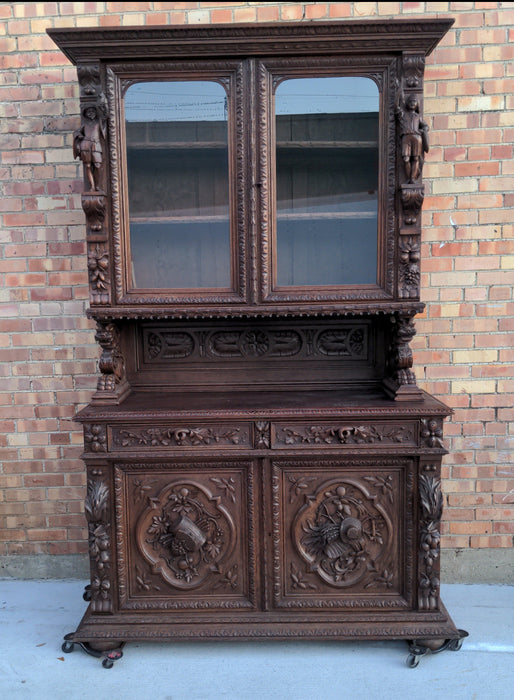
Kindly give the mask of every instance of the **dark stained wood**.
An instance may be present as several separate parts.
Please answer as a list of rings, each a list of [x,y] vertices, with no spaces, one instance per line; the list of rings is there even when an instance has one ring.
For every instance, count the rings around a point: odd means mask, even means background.
[[[443,420],[451,410],[416,386],[410,343],[415,333],[414,316],[424,308],[419,298],[423,158],[428,144],[422,109],[424,59],[452,24],[446,20],[411,20],[105,29],[55,29],[48,32],[78,68],[82,123],[74,137],[75,153],[84,163],[84,196],[92,317],[98,322],[97,340],[102,349],[97,393],[76,419],[83,424],[87,485],[86,508],[91,564],[91,604],[72,640],[108,650],[127,640],[302,638],[319,639],[459,639],[459,635],[439,598],[439,531],[442,507]],[[367,210],[351,206],[352,191],[375,197],[376,244],[362,245],[361,254],[373,261],[362,283],[363,262],[353,262],[351,283],[321,280],[316,285],[277,283],[277,244],[281,224],[290,228],[293,246],[300,246],[313,219],[319,232],[360,223]],[[135,81],[215,80],[227,90],[228,146],[216,122],[198,122],[194,135],[186,122],[124,122],[123,95]],[[274,120],[273,89],[289,77],[361,76],[375,81],[381,96],[377,139],[376,117],[293,115]],[[196,251],[198,270],[183,283],[166,287],[170,267],[188,267],[177,243],[158,253],[149,231],[156,222],[169,243],[171,226],[181,227],[186,248],[189,230],[212,241],[212,229],[198,230],[213,223],[228,225],[230,245],[225,258]],[[327,196],[351,202],[342,211],[294,211],[295,203]],[[355,236],[337,240],[349,260],[360,241]],[[345,260],[344,252],[328,249],[326,275],[333,275],[330,258]],[[308,275],[315,256],[309,254],[298,275]],[[228,165],[229,183],[223,182],[220,155]],[[130,225],[142,227],[138,241],[130,239]]]

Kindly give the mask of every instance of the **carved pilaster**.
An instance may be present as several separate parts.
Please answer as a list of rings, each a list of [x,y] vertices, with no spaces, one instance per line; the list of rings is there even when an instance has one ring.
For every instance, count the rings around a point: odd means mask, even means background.
[[[388,376],[384,381],[383,385],[386,392],[390,397],[400,401],[419,400],[422,396],[421,390],[417,387],[415,374],[412,370],[413,358],[410,343],[416,332],[412,315],[406,315],[397,314],[392,319],[392,336],[387,359]]]
[[[73,155],[82,161],[84,170],[84,182],[86,190],[82,195],[82,207],[85,211],[91,303],[96,304],[110,304],[110,278],[108,240],[106,221],[107,198],[105,192],[106,175],[105,166],[107,147],[107,103],[102,86],[100,66],[96,63],[79,65],[77,69],[80,88],[81,126],[73,134]]]
[[[440,584],[439,575],[440,523],[443,506],[443,498],[439,478],[422,474],[419,478],[420,518],[419,563],[418,606],[420,610],[437,610],[439,606],[439,592]]]
[[[119,404],[126,397],[130,390],[125,371],[125,363],[120,344],[120,332],[115,323],[104,323],[98,322],[95,338],[103,350],[99,363],[99,368],[102,374],[98,381],[97,391],[92,398],[94,404]]]
[[[90,565],[91,569],[91,612],[112,613],[113,605],[112,601],[111,558],[110,492],[107,482],[102,478],[103,474],[101,470],[94,469],[88,481],[87,494],[85,501],[85,512],[88,524]]]
[[[425,154],[429,151],[428,126],[422,119],[422,86],[424,67],[424,56],[405,54],[399,61],[399,78],[397,82],[396,111],[398,142],[398,159],[400,164],[398,168],[399,228],[399,241],[398,294],[400,298],[419,298],[420,288],[419,250],[420,246],[420,217],[424,196],[424,188],[421,181]]]

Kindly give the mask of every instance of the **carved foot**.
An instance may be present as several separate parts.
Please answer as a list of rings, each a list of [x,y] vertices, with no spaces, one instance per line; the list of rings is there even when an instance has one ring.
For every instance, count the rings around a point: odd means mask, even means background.
[[[105,668],[112,668],[114,662],[120,659],[123,655],[122,651],[123,643],[118,642],[108,643],[104,645],[100,644],[94,646],[108,646],[108,649],[95,648],[90,644],[86,642],[75,642],[73,639],[75,633],[70,633],[64,636],[64,641],[61,648],[64,653],[70,653],[74,651],[75,645],[79,646],[84,652],[93,657],[102,659],[102,666]]]
[[[463,639],[468,636],[468,632],[460,629],[458,631],[459,637],[445,640],[413,640],[408,642],[409,646],[409,655],[406,662],[410,668],[414,668],[419,664],[420,658],[428,653],[435,654],[446,650],[455,651],[459,651],[463,643]]]

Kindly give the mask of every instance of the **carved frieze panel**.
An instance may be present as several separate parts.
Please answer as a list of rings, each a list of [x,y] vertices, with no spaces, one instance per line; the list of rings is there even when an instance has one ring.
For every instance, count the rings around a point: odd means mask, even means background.
[[[125,492],[131,505],[130,512],[117,501],[117,525],[120,536],[119,571],[122,607],[134,609],[172,609],[247,608],[252,606],[255,595],[254,568],[253,485],[251,464],[226,465],[196,464],[193,470],[189,464],[119,465],[116,469],[117,496],[122,500]]]
[[[113,447],[118,450],[131,450],[138,448],[203,447],[210,447],[214,448],[236,446],[251,446],[251,428],[250,424],[239,423],[232,425],[154,425],[150,427],[132,426],[114,426],[111,431]]]
[[[322,357],[345,358],[352,360],[363,360],[367,358],[369,347],[369,325],[364,323],[354,323],[328,327],[319,326],[271,329],[263,326],[249,326],[233,327],[222,330],[197,330],[189,328],[166,329],[155,326],[146,326],[143,331],[143,353],[144,361],[149,364],[184,359],[208,361],[275,360],[280,358],[315,359]]]
[[[412,491],[412,479],[406,478],[413,468],[410,460],[371,458],[338,462],[273,462],[274,605],[278,607],[299,608],[354,608],[379,607],[404,608],[410,604],[403,595],[403,576],[412,577],[412,567],[403,558],[401,541],[412,529],[412,493],[406,498],[405,491]]]
[[[365,447],[371,444],[378,446],[389,447],[393,445],[417,445],[417,432],[415,423],[391,424],[362,423],[358,424],[349,423],[331,424],[319,424],[313,425],[312,422],[307,424],[275,424],[273,447],[287,447],[291,446],[306,447],[318,446],[325,448],[330,445],[341,447],[346,445],[351,447],[360,446]]]

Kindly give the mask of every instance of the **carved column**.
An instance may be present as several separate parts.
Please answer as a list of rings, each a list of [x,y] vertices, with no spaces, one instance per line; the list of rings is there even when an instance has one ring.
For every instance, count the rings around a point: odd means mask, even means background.
[[[97,322],[97,330],[95,338],[103,350],[99,363],[99,368],[102,373],[98,381],[97,391],[92,398],[92,404],[118,404],[131,392],[126,376],[125,363],[120,343],[120,330],[114,322]]]
[[[110,280],[108,230],[106,218],[107,208],[106,186],[107,120],[107,103],[102,86],[100,64],[90,63],[77,66],[80,89],[81,126],[73,133],[73,154],[83,162],[85,191],[82,195],[82,206],[86,216],[86,233],[91,304],[110,304]]]

